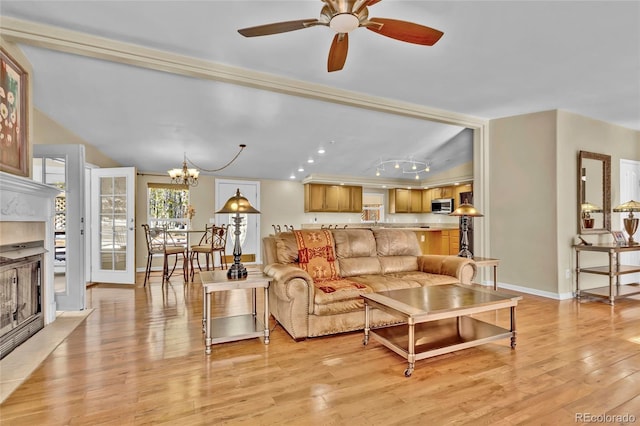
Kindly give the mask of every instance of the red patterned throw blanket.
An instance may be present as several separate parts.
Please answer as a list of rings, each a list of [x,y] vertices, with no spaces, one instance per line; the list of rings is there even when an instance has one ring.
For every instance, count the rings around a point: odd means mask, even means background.
[[[299,267],[307,272],[313,278],[315,287],[326,293],[332,293],[341,289],[351,289],[355,288],[362,289],[367,287],[359,283],[343,279],[338,275],[335,264],[334,242],[332,234],[329,230],[319,229],[321,230],[294,230],[298,251]]]

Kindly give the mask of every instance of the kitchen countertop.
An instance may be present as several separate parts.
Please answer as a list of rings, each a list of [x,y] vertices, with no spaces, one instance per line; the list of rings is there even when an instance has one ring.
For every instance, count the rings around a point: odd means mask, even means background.
[[[458,229],[458,225],[453,223],[380,223],[376,224],[368,223],[340,223],[324,224],[315,223],[311,224],[302,224],[301,229],[321,229],[322,227],[326,228],[329,226],[340,229],[345,227],[350,228],[365,228],[378,229],[383,228],[402,229],[416,231],[440,231],[445,230]]]

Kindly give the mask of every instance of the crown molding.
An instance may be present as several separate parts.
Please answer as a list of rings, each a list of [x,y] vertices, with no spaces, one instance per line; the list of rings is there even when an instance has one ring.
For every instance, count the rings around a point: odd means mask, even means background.
[[[372,96],[274,75],[226,65],[129,43],[122,42],[62,28],[14,18],[0,16],[0,34],[5,40],[63,52],[192,77],[236,84],[255,88],[342,104],[384,112],[477,129],[487,124],[485,119],[386,98]]]

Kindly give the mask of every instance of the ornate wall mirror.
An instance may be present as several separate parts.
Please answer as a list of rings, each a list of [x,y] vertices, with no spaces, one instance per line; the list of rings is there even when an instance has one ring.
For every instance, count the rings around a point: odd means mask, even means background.
[[[578,204],[577,208],[578,214],[578,234],[594,234],[609,233],[611,229],[611,156],[584,151],[580,151],[578,157]]]

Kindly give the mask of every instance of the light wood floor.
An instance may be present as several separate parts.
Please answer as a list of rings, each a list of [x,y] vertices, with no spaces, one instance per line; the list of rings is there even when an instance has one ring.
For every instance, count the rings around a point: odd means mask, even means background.
[[[360,332],[295,342],[276,323],[269,346],[257,338],[214,346],[212,356],[205,355],[201,328],[202,300],[200,283],[184,285],[176,279],[163,291],[158,277],[154,277],[149,288],[99,285],[88,288],[87,300],[94,311],[0,407],[1,425],[139,425],[143,424],[206,425],[229,424],[348,425],[541,424],[580,424],[575,415],[635,416],[635,423],[640,425],[640,300],[625,300],[612,307],[600,302],[557,301],[526,295],[518,307],[518,345],[514,351],[505,340],[418,362],[411,378],[404,378],[405,361],[373,340],[364,348]],[[215,294],[216,301],[233,314],[248,312],[249,300],[244,290]],[[481,315],[507,327],[508,310]]]

